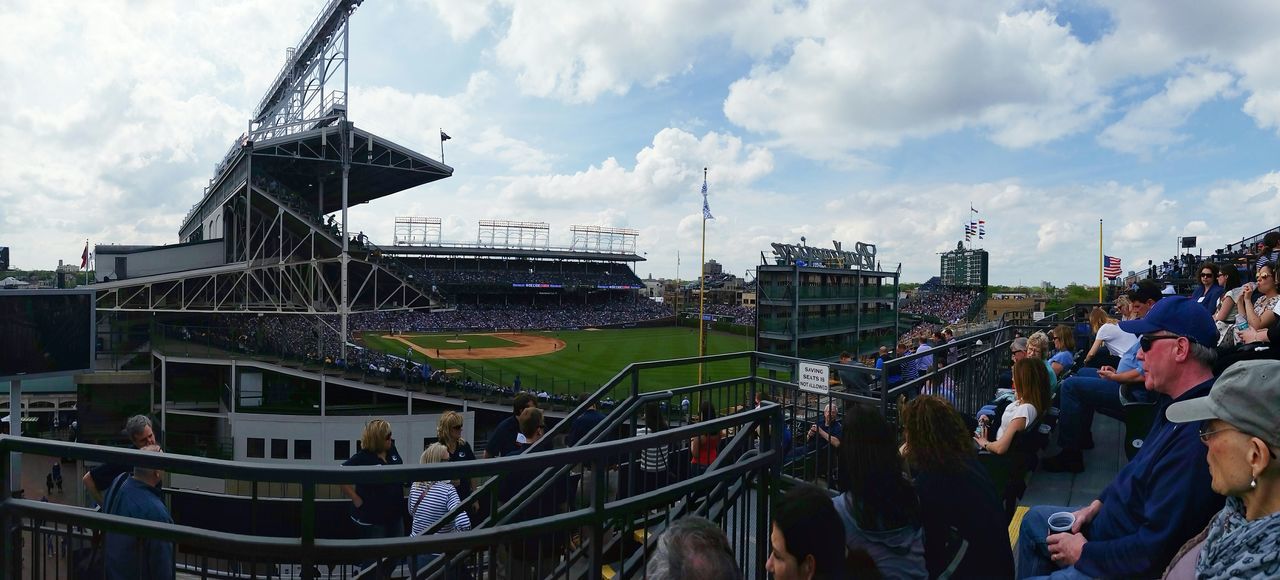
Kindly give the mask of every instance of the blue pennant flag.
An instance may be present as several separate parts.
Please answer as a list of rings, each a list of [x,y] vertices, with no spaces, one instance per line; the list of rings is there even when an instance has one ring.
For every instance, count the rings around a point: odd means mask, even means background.
[[[702,184],[701,191],[703,198],[703,220],[711,220],[715,219],[711,213],[709,208],[708,195],[708,186],[704,175],[704,183]]]

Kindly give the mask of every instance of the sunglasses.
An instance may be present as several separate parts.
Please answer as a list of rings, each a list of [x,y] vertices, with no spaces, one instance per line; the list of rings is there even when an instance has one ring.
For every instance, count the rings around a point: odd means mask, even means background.
[[[1201,279],[1202,278],[1211,278],[1215,276],[1210,272],[1204,272],[1200,274]]]
[[[1161,335],[1159,336],[1143,335],[1139,337],[1139,342],[1142,352],[1149,352],[1155,342],[1160,340],[1184,338],[1182,336],[1176,335]]]

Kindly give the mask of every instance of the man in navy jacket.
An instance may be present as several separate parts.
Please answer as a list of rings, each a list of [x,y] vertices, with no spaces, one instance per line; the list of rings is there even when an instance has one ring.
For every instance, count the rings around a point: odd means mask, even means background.
[[[1017,571],[1020,578],[1047,575],[1052,578],[1158,577],[1181,545],[1198,532],[1221,507],[1224,499],[1211,491],[1208,469],[1195,425],[1173,424],[1165,418],[1165,410],[1170,403],[1206,396],[1213,384],[1212,368],[1217,332],[1209,313],[1187,297],[1169,297],[1157,303],[1143,319],[1121,322],[1121,329],[1141,336],[1138,358],[1144,362],[1146,389],[1161,395],[1154,423],[1139,452],[1094,502],[1082,508],[1039,506],[1032,508],[1023,519],[1017,549]],[[1077,520],[1070,532],[1048,535],[1047,517],[1057,511],[1074,511]]]

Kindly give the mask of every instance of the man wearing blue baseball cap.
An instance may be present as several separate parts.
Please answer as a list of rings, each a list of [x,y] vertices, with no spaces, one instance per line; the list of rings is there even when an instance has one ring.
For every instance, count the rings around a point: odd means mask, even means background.
[[[1138,357],[1144,364],[1146,389],[1159,395],[1156,418],[1141,450],[1118,474],[1097,499],[1085,507],[1035,506],[1024,516],[1017,548],[1017,571],[1020,578],[1047,575],[1052,578],[1158,577],[1183,542],[1197,534],[1224,502],[1209,486],[1211,480],[1194,427],[1169,422],[1164,413],[1169,404],[1207,396],[1213,383],[1212,366],[1215,358],[1216,328],[1208,312],[1187,297],[1166,297],[1155,304],[1143,319],[1121,322],[1121,329],[1140,336]],[[1048,534],[1047,516],[1060,511],[1073,511],[1076,520],[1069,532]]]

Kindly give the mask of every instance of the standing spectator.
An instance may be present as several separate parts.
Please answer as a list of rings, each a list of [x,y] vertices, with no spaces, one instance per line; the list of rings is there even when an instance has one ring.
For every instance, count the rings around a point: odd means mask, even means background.
[[[1174,423],[1200,423],[1199,438],[1208,447],[1207,458],[1213,491],[1227,497],[1226,504],[1203,532],[1185,545],[1166,572],[1168,578],[1272,578],[1280,574],[1280,465],[1276,458],[1280,445],[1280,388],[1280,361],[1241,361],[1228,368],[1217,381],[1207,397],[1177,403],[1168,407],[1167,416]]]
[[[501,421],[491,434],[484,453],[484,459],[500,457],[519,453],[522,447],[517,441],[519,431],[518,418],[525,409],[537,406],[537,398],[531,393],[521,392],[515,396],[512,404],[513,414]]]
[[[936,578],[949,570],[954,578],[1011,578],[1014,572],[1013,559],[1003,518],[995,516],[1005,511],[985,470],[978,462],[964,422],[954,408],[938,397],[921,396],[912,400],[902,409],[908,461],[920,503],[920,511],[924,530],[925,556],[930,578]],[[967,544],[964,555],[953,569],[947,570],[955,558],[954,549],[948,546],[953,529]],[[1039,372],[1040,366],[1031,362],[1023,366]]]
[[[1187,297],[1170,297],[1159,301],[1143,319],[1120,323],[1123,330],[1140,335],[1139,359],[1146,363],[1146,387],[1160,396],[1153,424],[1140,450],[1095,500],[1085,507],[1035,506],[1023,517],[1017,550],[1018,575],[1023,578],[1051,574],[1056,578],[1097,577],[1155,577],[1163,571],[1180,545],[1197,533],[1222,506],[1222,498],[1211,491],[1209,469],[1201,459],[1196,432],[1167,421],[1165,411],[1172,402],[1190,401],[1208,394],[1214,381],[1212,370],[1216,333],[1209,313]],[[1075,522],[1070,532],[1048,534],[1047,517],[1059,511],[1074,511]]]
[[[463,416],[455,411],[445,411],[440,417],[437,428],[437,441],[444,445],[449,454],[448,460],[452,462],[475,460],[476,456],[470,444],[463,437]],[[471,495],[472,483],[469,478],[461,478],[457,484],[457,490],[460,497],[464,499]]]
[[[63,480],[61,464],[61,460],[55,460],[52,467],[51,474],[53,481],[57,488],[59,493],[62,493],[63,489]]]
[[[415,482],[411,487],[408,500],[409,512],[412,519],[412,528],[410,536],[421,536],[432,525],[461,504],[461,499],[457,490],[449,480]],[[446,462],[450,460],[449,449],[440,443],[434,443],[426,448],[420,458],[422,464]],[[453,520],[444,524],[434,533],[438,534],[469,530],[472,526],[466,510],[459,510]],[[414,569],[418,571],[441,554],[422,554],[415,558]],[[456,578],[461,577],[458,570],[449,570],[446,574],[446,578]]]
[[[929,372],[934,363],[934,355],[930,354],[916,359],[917,376],[921,376]],[[919,354],[931,351],[933,347],[929,343],[925,337],[921,337],[917,339],[917,347],[914,353]]]
[[[170,542],[107,532],[104,543],[106,577],[110,580],[132,580],[142,578],[163,580],[175,578],[174,545]],[[163,478],[163,470],[139,467],[134,469],[131,477],[122,476],[109,486],[105,499],[105,514],[142,519],[173,524],[159,489]],[[141,447],[141,451],[161,453],[160,447],[153,444]]]
[[[132,466],[119,464],[105,463],[90,470],[83,476],[82,481],[86,490],[100,505],[103,501],[103,492],[120,474],[131,472]],[[143,415],[134,415],[127,420],[122,434],[130,441],[134,448],[139,449],[156,445],[156,439],[150,419]],[[78,423],[72,427],[78,431]]]
[[[556,567],[561,552],[568,539],[562,532],[547,534],[526,534],[521,538],[499,547],[499,578],[541,578],[550,574]],[[516,521],[526,521],[550,516],[560,512],[562,505],[568,496],[568,480],[563,478],[552,482],[547,490],[539,494],[526,508],[516,515]],[[540,409],[533,407],[522,412],[518,420],[519,430],[529,443],[515,453],[518,455],[527,452],[545,435],[544,415]],[[499,497],[504,502],[508,502],[543,473],[543,469],[516,469],[500,480]],[[532,452],[550,451],[552,446],[542,446]]]
[[[828,495],[816,487],[806,484],[798,484],[773,505],[770,539],[770,552],[765,568],[777,580],[803,580],[844,578],[844,527]]]
[[[598,410],[596,404],[593,400],[584,412],[574,420],[570,427],[569,433],[566,437],[566,446],[574,446],[605,418],[605,415]],[[579,404],[585,403],[591,399],[591,393],[584,393],[579,396]]]
[[[725,433],[723,430],[713,433],[701,434],[691,438],[690,443],[691,463],[694,476],[702,474],[716,459],[720,442]],[[700,404],[699,422],[707,422],[716,419],[716,413],[713,403],[708,399],[704,399]]]
[[[648,491],[665,486],[669,478],[669,466],[670,448],[666,445],[643,449],[639,463],[642,477],[641,490]],[[667,425],[659,404],[655,402],[650,402],[645,405],[645,425],[636,429],[636,436],[643,436],[666,430]]]
[[[711,521],[697,516],[686,516],[675,521],[659,536],[655,549],[646,564],[645,576],[649,580],[740,580],[741,574],[725,533]]]
[[[896,433],[874,408],[853,404],[846,414],[846,439],[850,444],[842,446],[846,492],[831,500],[844,525],[846,548],[851,552],[865,549],[885,577],[923,579],[928,577],[925,561],[924,542],[919,502],[916,493],[904,472],[903,456],[899,453]]]
[[[1273,231],[1267,233],[1264,237],[1259,249],[1259,254],[1255,264],[1255,268],[1259,268],[1264,265],[1274,265],[1280,262],[1280,231]]]
[[[398,483],[363,484],[342,485],[341,490],[352,502],[350,517],[357,527],[361,538],[387,538],[404,536],[405,513],[403,487]],[[404,464],[395,448],[391,425],[383,419],[373,419],[366,424],[362,433],[360,450],[345,462],[342,466],[383,466]],[[386,575],[396,564],[389,560],[380,567],[380,574]]]
[[[1219,285],[1217,280],[1220,272],[1218,265],[1211,262],[1204,262],[1198,267],[1199,277],[1199,283],[1190,297],[1212,314],[1216,311],[1217,302],[1225,291],[1223,287]]]

